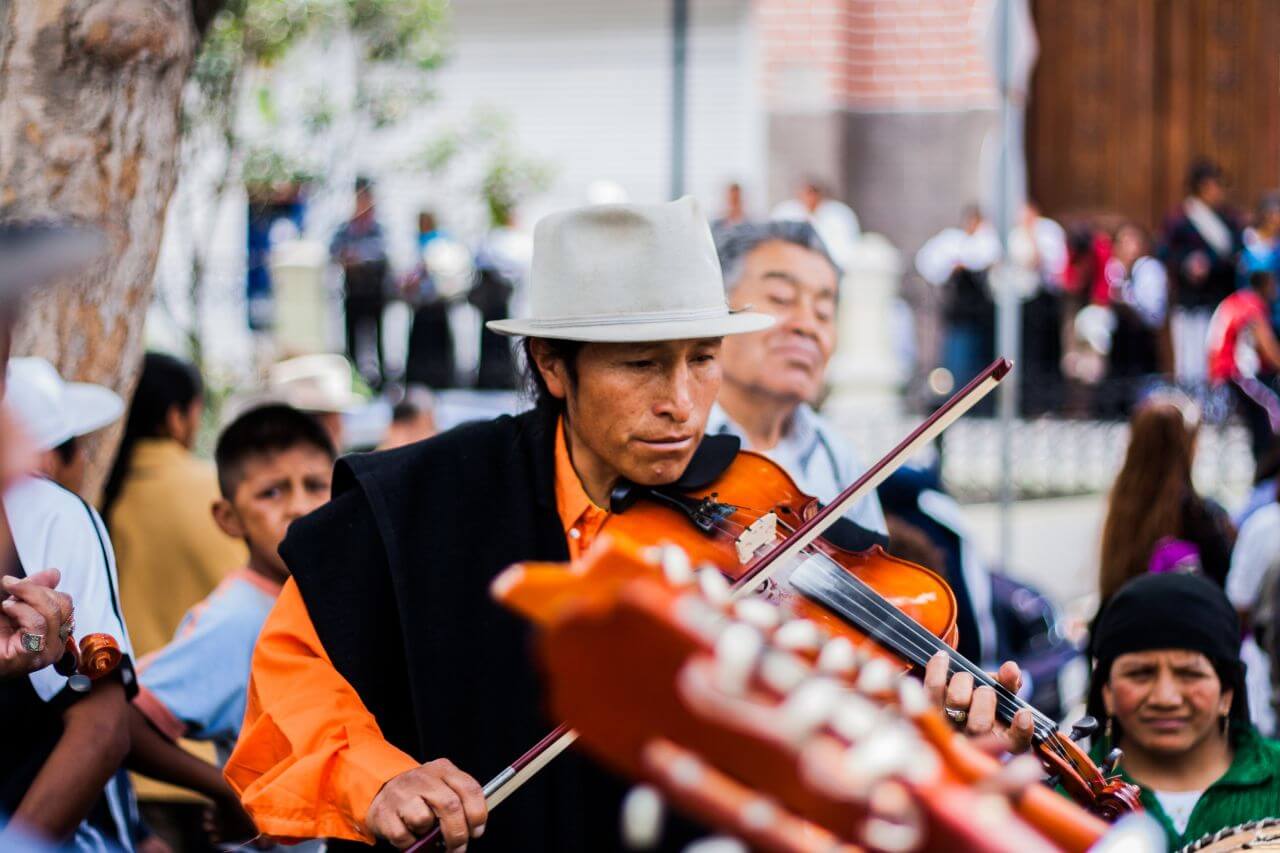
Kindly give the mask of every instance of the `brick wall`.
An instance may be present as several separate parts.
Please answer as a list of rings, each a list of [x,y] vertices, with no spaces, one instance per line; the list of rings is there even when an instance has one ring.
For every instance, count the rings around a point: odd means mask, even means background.
[[[771,113],[814,112],[837,109],[856,111],[934,111],[996,108],[997,96],[982,44],[983,29],[991,7],[983,0],[757,0],[756,8],[765,97]]]

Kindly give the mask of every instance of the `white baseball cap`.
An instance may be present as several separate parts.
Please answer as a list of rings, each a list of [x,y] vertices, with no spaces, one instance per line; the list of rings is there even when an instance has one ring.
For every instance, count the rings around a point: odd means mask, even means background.
[[[108,388],[96,384],[64,381],[53,366],[43,358],[26,357],[9,359],[6,376],[5,404],[39,452],[55,448],[71,438],[89,434],[116,421],[124,413],[125,405],[121,397]]]

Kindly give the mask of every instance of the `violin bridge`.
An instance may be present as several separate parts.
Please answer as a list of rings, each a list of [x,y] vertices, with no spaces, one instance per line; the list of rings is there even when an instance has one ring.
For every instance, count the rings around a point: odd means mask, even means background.
[[[776,540],[778,519],[775,513],[770,512],[753,521],[735,541],[735,546],[740,563],[744,565],[748,564],[763,546],[770,545]]]

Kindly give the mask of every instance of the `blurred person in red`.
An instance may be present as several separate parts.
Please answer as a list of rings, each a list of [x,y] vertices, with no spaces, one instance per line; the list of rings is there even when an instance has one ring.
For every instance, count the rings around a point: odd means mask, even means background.
[[[1233,293],[1221,302],[1211,316],[1207,334],[1207,359],[1209,378],[1216,385],[1224,385],[1229,389],[1236,412],[1241,416],[1251,436],[1251,446],[1256,462],[1267,452],[1280,428],[1280,399],[1271,383],[1280,367],[1280,343],[1271,324],[1271,313],[1277,297],[1277,281],[1269,271],[1259,270],[1249,274],[1247,286]]]

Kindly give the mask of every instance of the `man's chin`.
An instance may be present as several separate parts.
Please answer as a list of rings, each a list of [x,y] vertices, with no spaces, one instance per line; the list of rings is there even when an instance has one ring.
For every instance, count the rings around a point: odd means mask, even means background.
[[[680,479],[692,458],[692,452],[674,457],[648,460],[633,467],[632,471],[626,473],[627,478],[640,485],[649,486],[658,486],[667,485]]]

